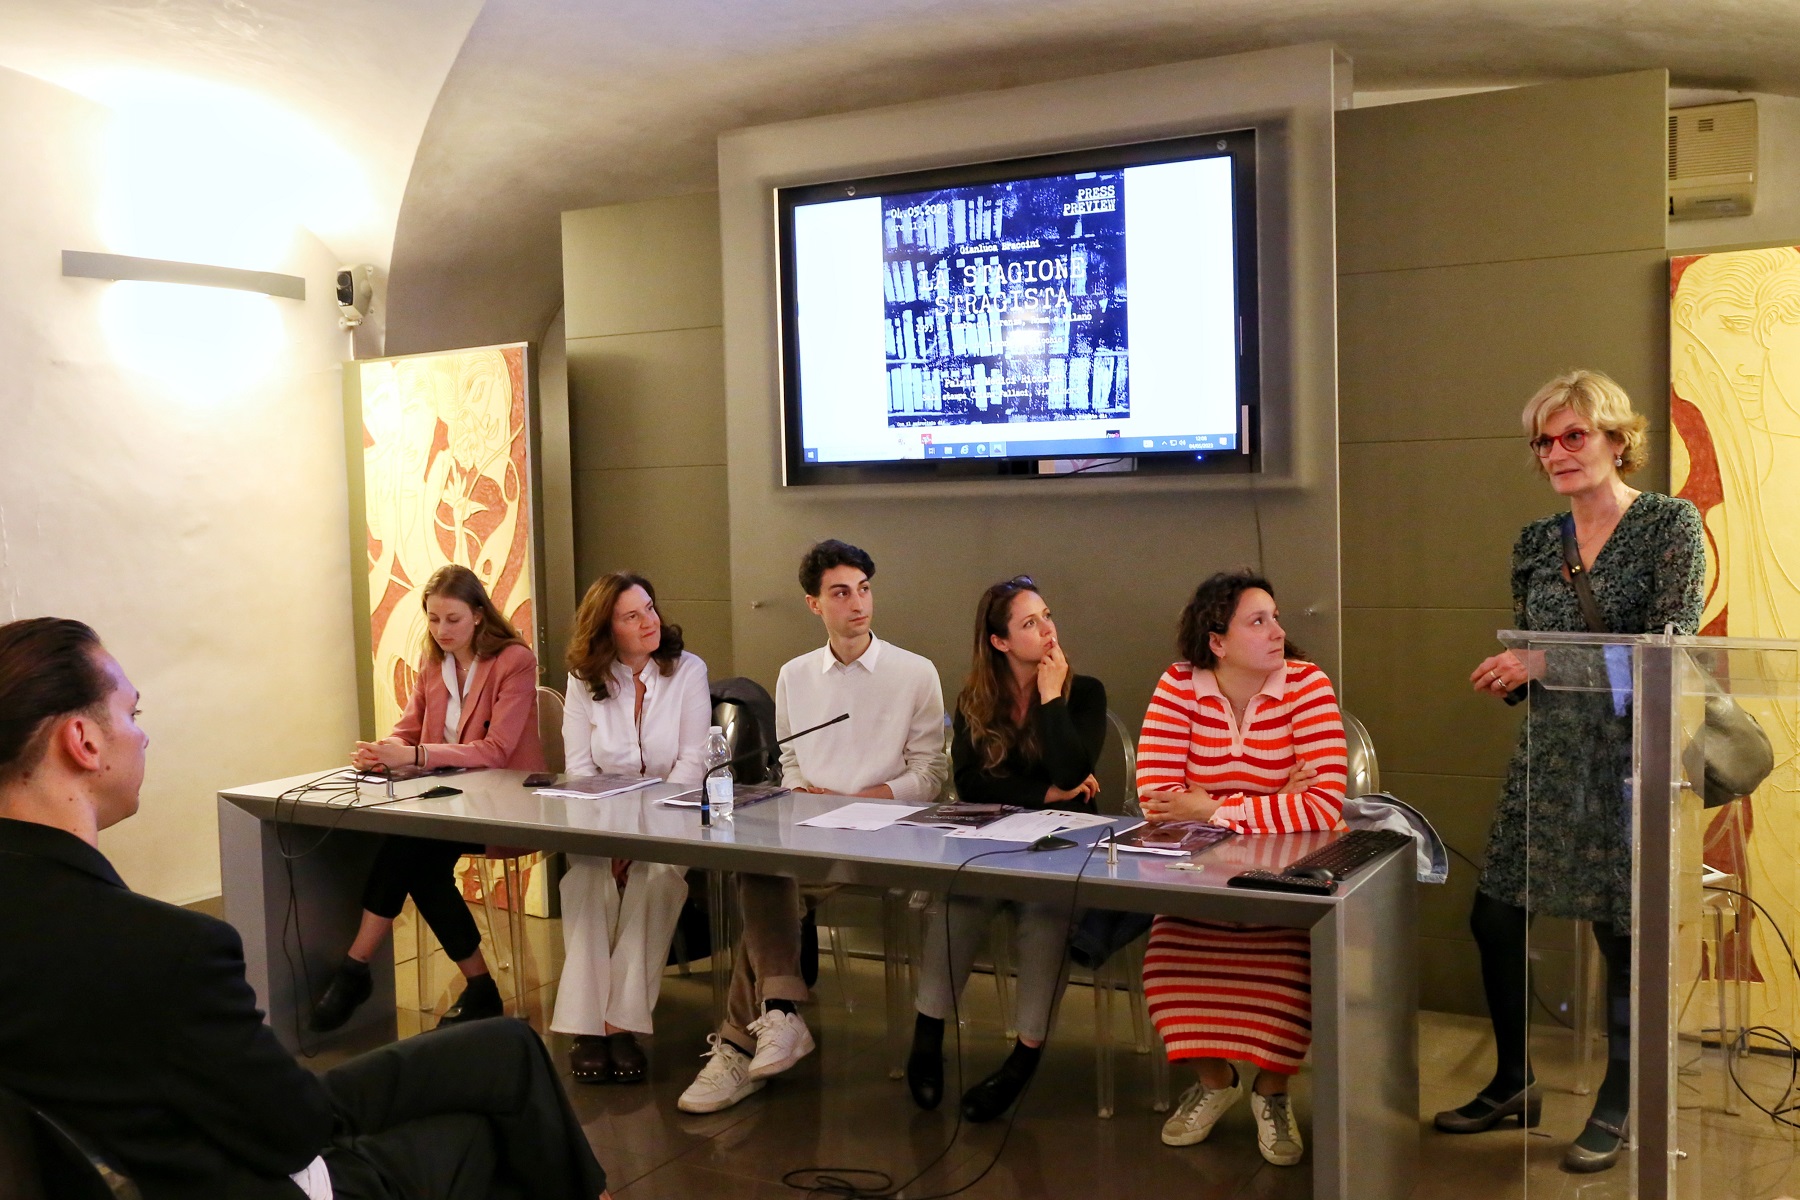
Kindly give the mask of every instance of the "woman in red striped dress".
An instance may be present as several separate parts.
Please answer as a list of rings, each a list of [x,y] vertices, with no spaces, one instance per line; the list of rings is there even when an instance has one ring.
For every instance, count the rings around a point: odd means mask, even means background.
[[[1346,774],[1346,745],[1336,696],[1327,677],[1286,642],[1270,583],[1251,573],[1217,574],[1200,585],[1182,615],[1177,645],[1184,658],[1165,671],[1148,708],[1139,745],[1137,786],[1147,820],[1207,820],[1247,835],[1340,829]],[[1301,1064],[1310,1042],[1310,940],[1308,931],[1158,916],[1153,927],[1143,969],[1151,1013],[1172,1060],[1194,1060],[1199,1076],[1163,1127],[1162,1138],[1170,1146],[1200,1143],[1245,1091],[1234,1062],[1258,1067],[1251,1100],[1262,1156],[1273,1165],[1295,1165],[1304,1151],[1288,1096],[1288,1080]]]

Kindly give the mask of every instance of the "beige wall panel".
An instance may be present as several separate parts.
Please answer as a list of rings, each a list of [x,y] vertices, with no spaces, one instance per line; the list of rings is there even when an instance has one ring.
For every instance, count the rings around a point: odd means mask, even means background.
[[[1338,658],[1337,452],[1330,142],[1338,67],[1329,47],[1311,46],[981,93],[727,133],[720,141],[720,199],[725,259],[727,407],[733,529],[734,644],[740,672],[767,682],[787,658],[821,644],[821,625],[804,612],[794,574],[800,553],[816,538],[835,535],[867,547],[877,562],[875,626],[879,635],[933,658],[951,696],[967,668],[973,605],[982,588],[1016,571],[1031,571],[1043,584],[1076,670],[1102,678],[1115,712],[1137,725],[1156,678],[1171,660],[1178,609],[1204,574],[1258,559],[1258,521],[1249,488],[1238,480],[1020,479],[908,486],[783,488],[781,481],[777,338],[770,299],[776,283],[770,189],[790,184],[1163,136],[1221,121],[1252,122],[1285,112],[1284,154],[1266,159],[1269,171],[1286,173],[1282,218],[1293,274],[1292,294],[1263,299],[1286,317],[1287,340],[1264,351],[1280,357],[1295,400],[1290,427],[1272,430],[1295,447],[1292,482],[1258,489],[1263,560],[1279,588],[1291,631],[1335,675]]]
[[[1482,862],[1494,811],[1500,797],[1503,779],[1501,775],[1442,775],[1390,770],[1383,760],[1382,787],[1416,807],[1427,816],[1443,840],[1474,861]],[[1454,853],[1451,857],[1451,878],[1472,881],[1476,870]]]
[[[1343,447],[1342,512],[1345,607],[1511,608],[1509,555],[1520,528],[1528,521],[1557,510],[1561,502],[1537,473],[1523,438],[1458,441],[1424,441],[1354,444]]]
[[[1341,112],[1338,116],[1339,271],[1351,273],[1640,249],[1663,249],[1667,71],[1659,69],[1601,78]]]
[[[1512,750],[1519,710],[1506,708],[1498,699],[1478,696],[1471,690],[1466,676],[1482,658],[1499,650],[1493,632],[1510,624],[1510,610],[1347,609],[1344,621],[1345,674],[1350,683],[1346,702],[1370,730],[1385,771],[1451,775],[1501,775]]]
[[[563,259],[567,333],[568,339],[721,325],[719,234],[717,198],[712,192],[563,213]]]
[[[1383,788],[1424,812],[1444,841],[1478,863],[1483,861],[1487,836],[1502,785],[1501,779],[1488,777],[1427,775],[1382,771]],[[1420,885],[1420,936],[1469,939],[1468,917],[1479,872],[1456,854],[1451,854],[1449,880],[1443,885]]]
[[[575,461],[584,469],[721,465],[725,463],[723,356],[722,328],[708,327],[571,340],[567,346]]]
[[[1216,570],[1257,560],[1249,503],[1242,497],[1096,497],[1083,503],[1062,495],[1020,496],[984,505],[953,499],[805,502],[778,492],[761,511],[762,528],[746,538],[759,552],[739,556],[735,569],[738,670],[771,686],[781,663],[823,643],[822,625],[805,609],[796,574],[801,555],[815,540],[837,536],[867,549],[877,563],[875,627],[879,635],[934,660],[950,701],[969,665],[974,605],[984,587],[1017,573],[1030,573],[1044,590],[1075,670],[1098,677],[1108,687],[1109,705],[1135,730],[1159,675],[1175,657],[1174,638],[1178,615],[1199,579]],[[1306,589],[1307,564],[1331,553],[1331,531],[1306,522],[1274,496],[1263,501],[1267,562],[1295,640],[1311,649],[1313,633],[1331,639],[1322,595]]]
[[[720,600],[729,597],[729,555],[725,468],[718,466],[578,471],[576,481],[577,564],[583,590],[598,574],[619,569],[635,570],[653,580],[661,597]]]
[[[1659,249],[1340,276],[1342,440],[1352,442],[1479,437],[1519,438],[1522,406],[1544,381],[1578,365],[1608,372],[1627,389],[1654,427],[1667,427],[1667,255]]]
[[[1421,1009],[1478,1016],[1486,1016],[1478,957],[1472,940],[1420,937],[1417,958]],[[1421,1082],[1429,1082],[1461,1067],[1461,1062],[1433,1063],[1422,1062]],[[1491,1031],[1483,1028],[1482,1052],[1492,1062]],[[1466,1096],[1446,1104],[1460,1103]]]
[[[661,597],[659,588],[659,605],[665,619],[682,627],[685,648],[701,657],[707,664],[711,678],[716,681],[736,675],[732,647],[730,602],[722,600],[672,599]]]

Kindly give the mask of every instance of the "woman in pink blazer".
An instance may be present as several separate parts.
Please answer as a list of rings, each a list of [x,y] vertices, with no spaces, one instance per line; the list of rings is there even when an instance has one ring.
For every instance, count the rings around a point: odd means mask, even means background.
[[[541,771],[545,768],[536,715],[536,657],[490,599],[477,576],[466,567],[450,565],[435,572],[422,593],[429,631],[412,697],[390,736],[378,742],[358,742],[351,759],[359,769],[462,767]],[[466,979],[465,990],[439,1023],[446,1026],[503,1013],[503,1002],[480,951],[479,930],[455,884],[454,865],[463,854],[483,852],[482,845],[393,836],[384,839],[365,887],[360,928],[346,959],[312,1012],[311,1027],[321,1033],[341,1026],[372,991],[368,962],[384,942],[408,895]]]

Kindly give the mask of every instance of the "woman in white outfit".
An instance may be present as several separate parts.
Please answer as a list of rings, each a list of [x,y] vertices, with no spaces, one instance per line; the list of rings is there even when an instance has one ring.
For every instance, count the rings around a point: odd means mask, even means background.
[[[700,784],[710,721],[708,674],[703,660],[684,651],[679,627],[661,623],[651,582],[634,574],[615,572],[601,577],[588,590],[578,610],[570,649],[563,733],[567,775],[618,774],[655,776],[676,784]],[[649,1033],[668,951],[687,890],[683,869],[666,864],[571,855],[561,886],[565,959],[551,1030],[575,1035],[569,1063],[575,1080],[585,1083],[635,1083],[644,1080],[647,1062],[634,1034]],[[594,803],[642,803],[631,794]]]

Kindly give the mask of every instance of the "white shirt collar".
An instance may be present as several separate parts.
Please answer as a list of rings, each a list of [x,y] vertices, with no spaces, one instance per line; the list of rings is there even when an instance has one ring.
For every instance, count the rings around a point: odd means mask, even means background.
[[[828,642],[821,650],[821,674],[829,674],[834,669],[847,670],[854,667],[860,667],[873,675],[877,667],[881,644],[879,640],[871,631],[869,645],[861,655],[851,663],[841,663],[836,657]]]
[[[634,696],[633,679],[633,671],[621,660],[614,660],[610,672],[616,685],[615,693],[630,696]],[[647,700],[656,691],[658,679],[662,676],[660,666],[653,657],[645,663],[641,676],[645,686]]]

